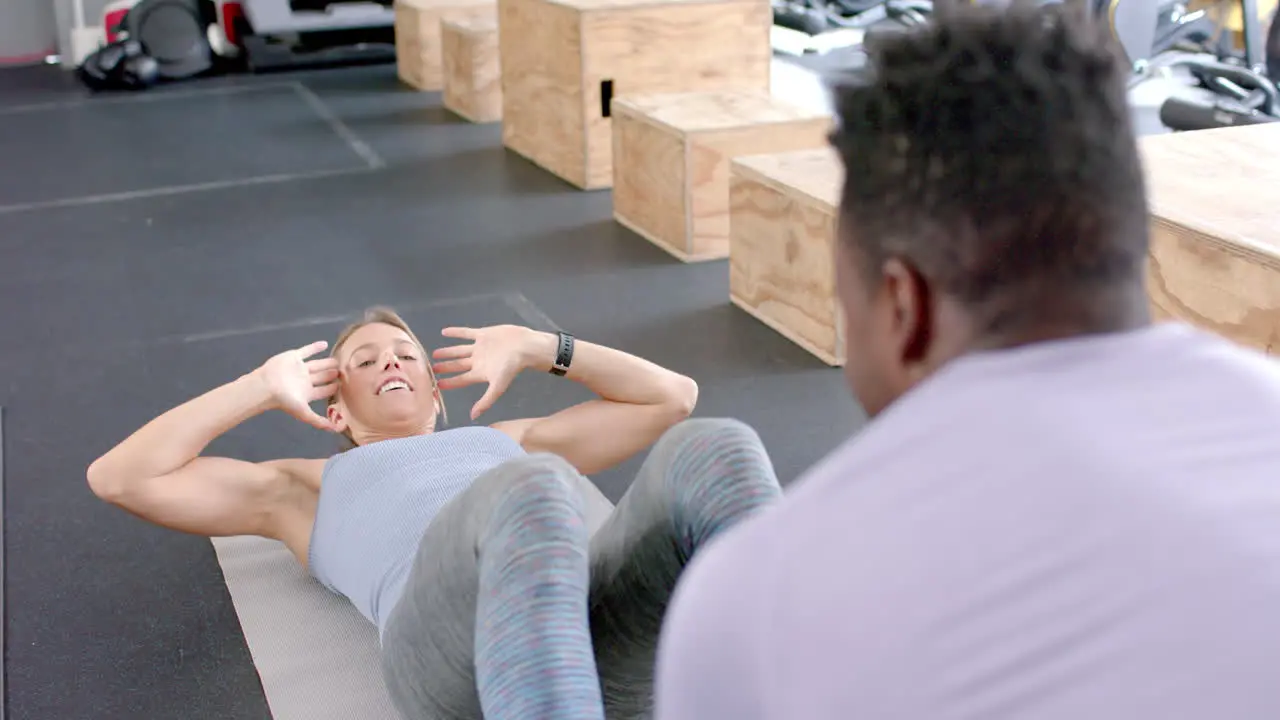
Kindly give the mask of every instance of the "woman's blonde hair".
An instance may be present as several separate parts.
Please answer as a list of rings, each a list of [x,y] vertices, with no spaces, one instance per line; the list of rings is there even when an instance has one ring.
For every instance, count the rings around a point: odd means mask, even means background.
[[[335,357],[339,350],[358,329],[373,324],[385,324],[403,331],[422,352],[424,362],[432,384],[432,392],[438,404],[440,419],[447,426],[447,410],[435,376],[427,349],[402,317],[390,307],[376,306],[365,310],[361,318],[347,326],[340,332],[332,345],[330,356]],[[327,406],[332,406],[338,400],[338,392],[328,398]],[[355,444],[349,429],[342,433],[350,441]]]

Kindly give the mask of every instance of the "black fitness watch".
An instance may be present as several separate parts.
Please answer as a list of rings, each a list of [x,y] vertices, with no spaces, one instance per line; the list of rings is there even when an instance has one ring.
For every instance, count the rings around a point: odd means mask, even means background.
[[[572,359],[574,348],[574,337],[562,331],[557,333],[559,339],[557,352],[555,360],[550,372],[555,375],[560,376],[564,376],[568,372]]]

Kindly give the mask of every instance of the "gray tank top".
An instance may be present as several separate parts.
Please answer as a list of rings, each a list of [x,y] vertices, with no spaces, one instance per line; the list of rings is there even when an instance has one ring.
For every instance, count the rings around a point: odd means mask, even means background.
[[[382,632],[391,613],[402,592],[421,539],[429,523],[445,504],[465,489],[482,473],[525,452],[510,436],[489,427],[463,427],[421,436],[376,442],[335,455],[326,462],[309,549],[309,571],[324,586],[345,597]]]

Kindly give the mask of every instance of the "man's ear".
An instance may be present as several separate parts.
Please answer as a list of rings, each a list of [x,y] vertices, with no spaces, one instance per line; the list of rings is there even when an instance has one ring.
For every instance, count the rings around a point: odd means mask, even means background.
[[[347,431],[347,424],[344,416],[337,404],[332,404],[327,407],[326,412],[326,416],[337,432],[341,433]]]
[[[891,308],[891,334],[897,359],[904,368],[910,368],[924,362],[928,356],[933,339],[933,305],[931,296],[932,290],[924,276],[914,267],[897,258],[887,259],[882,268],[883,280]]]

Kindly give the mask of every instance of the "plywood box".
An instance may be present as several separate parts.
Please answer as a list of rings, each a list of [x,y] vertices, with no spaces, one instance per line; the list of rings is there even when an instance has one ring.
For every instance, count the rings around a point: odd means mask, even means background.
[[[829,113],[800,109],[758,91],[640,95],[619,98],[613,102],[613,190],[614,216],[617,221],[685,262],[723,258],[729,253],[729,161],[737,155],[773,153],[824,147],[833,121]]]
[[[442,36],[444,83],[443,102],[445,107],[471,122],[484,123],[500,120],[502,107],[498,45],[497,11],[496,6],[489,11],[464,18],[442,21]]]
[[[1280,355],[1280,204],[1275,200],[1280,183],[1280,125],[1260,125],[1151,136],[1141,140],[1151,215],[1151,245],[1147,279],[1153,313],[1160,319],[1176,318],[1273,355]]]
[[[721,90],[768,90],[770,81],[772,11],[768,0],[498,0],[503,110],[503,139],[505,146],[581,189],[608,188],[612,182],[612,100],[640,94]]]
[[[844,322],[835,289],[832,251],[844,169],[835,150],[825,148],[767,155],[746,156],[731,160],[730,197],[730,298],[733,303],[832,366],[845,364]]]
[[[412,87],[426,91],[442,91],[444,86],[443,53],[441,38],[441,21],[495,13],[496,0],[394,0],[397,73],[401,80]]]

